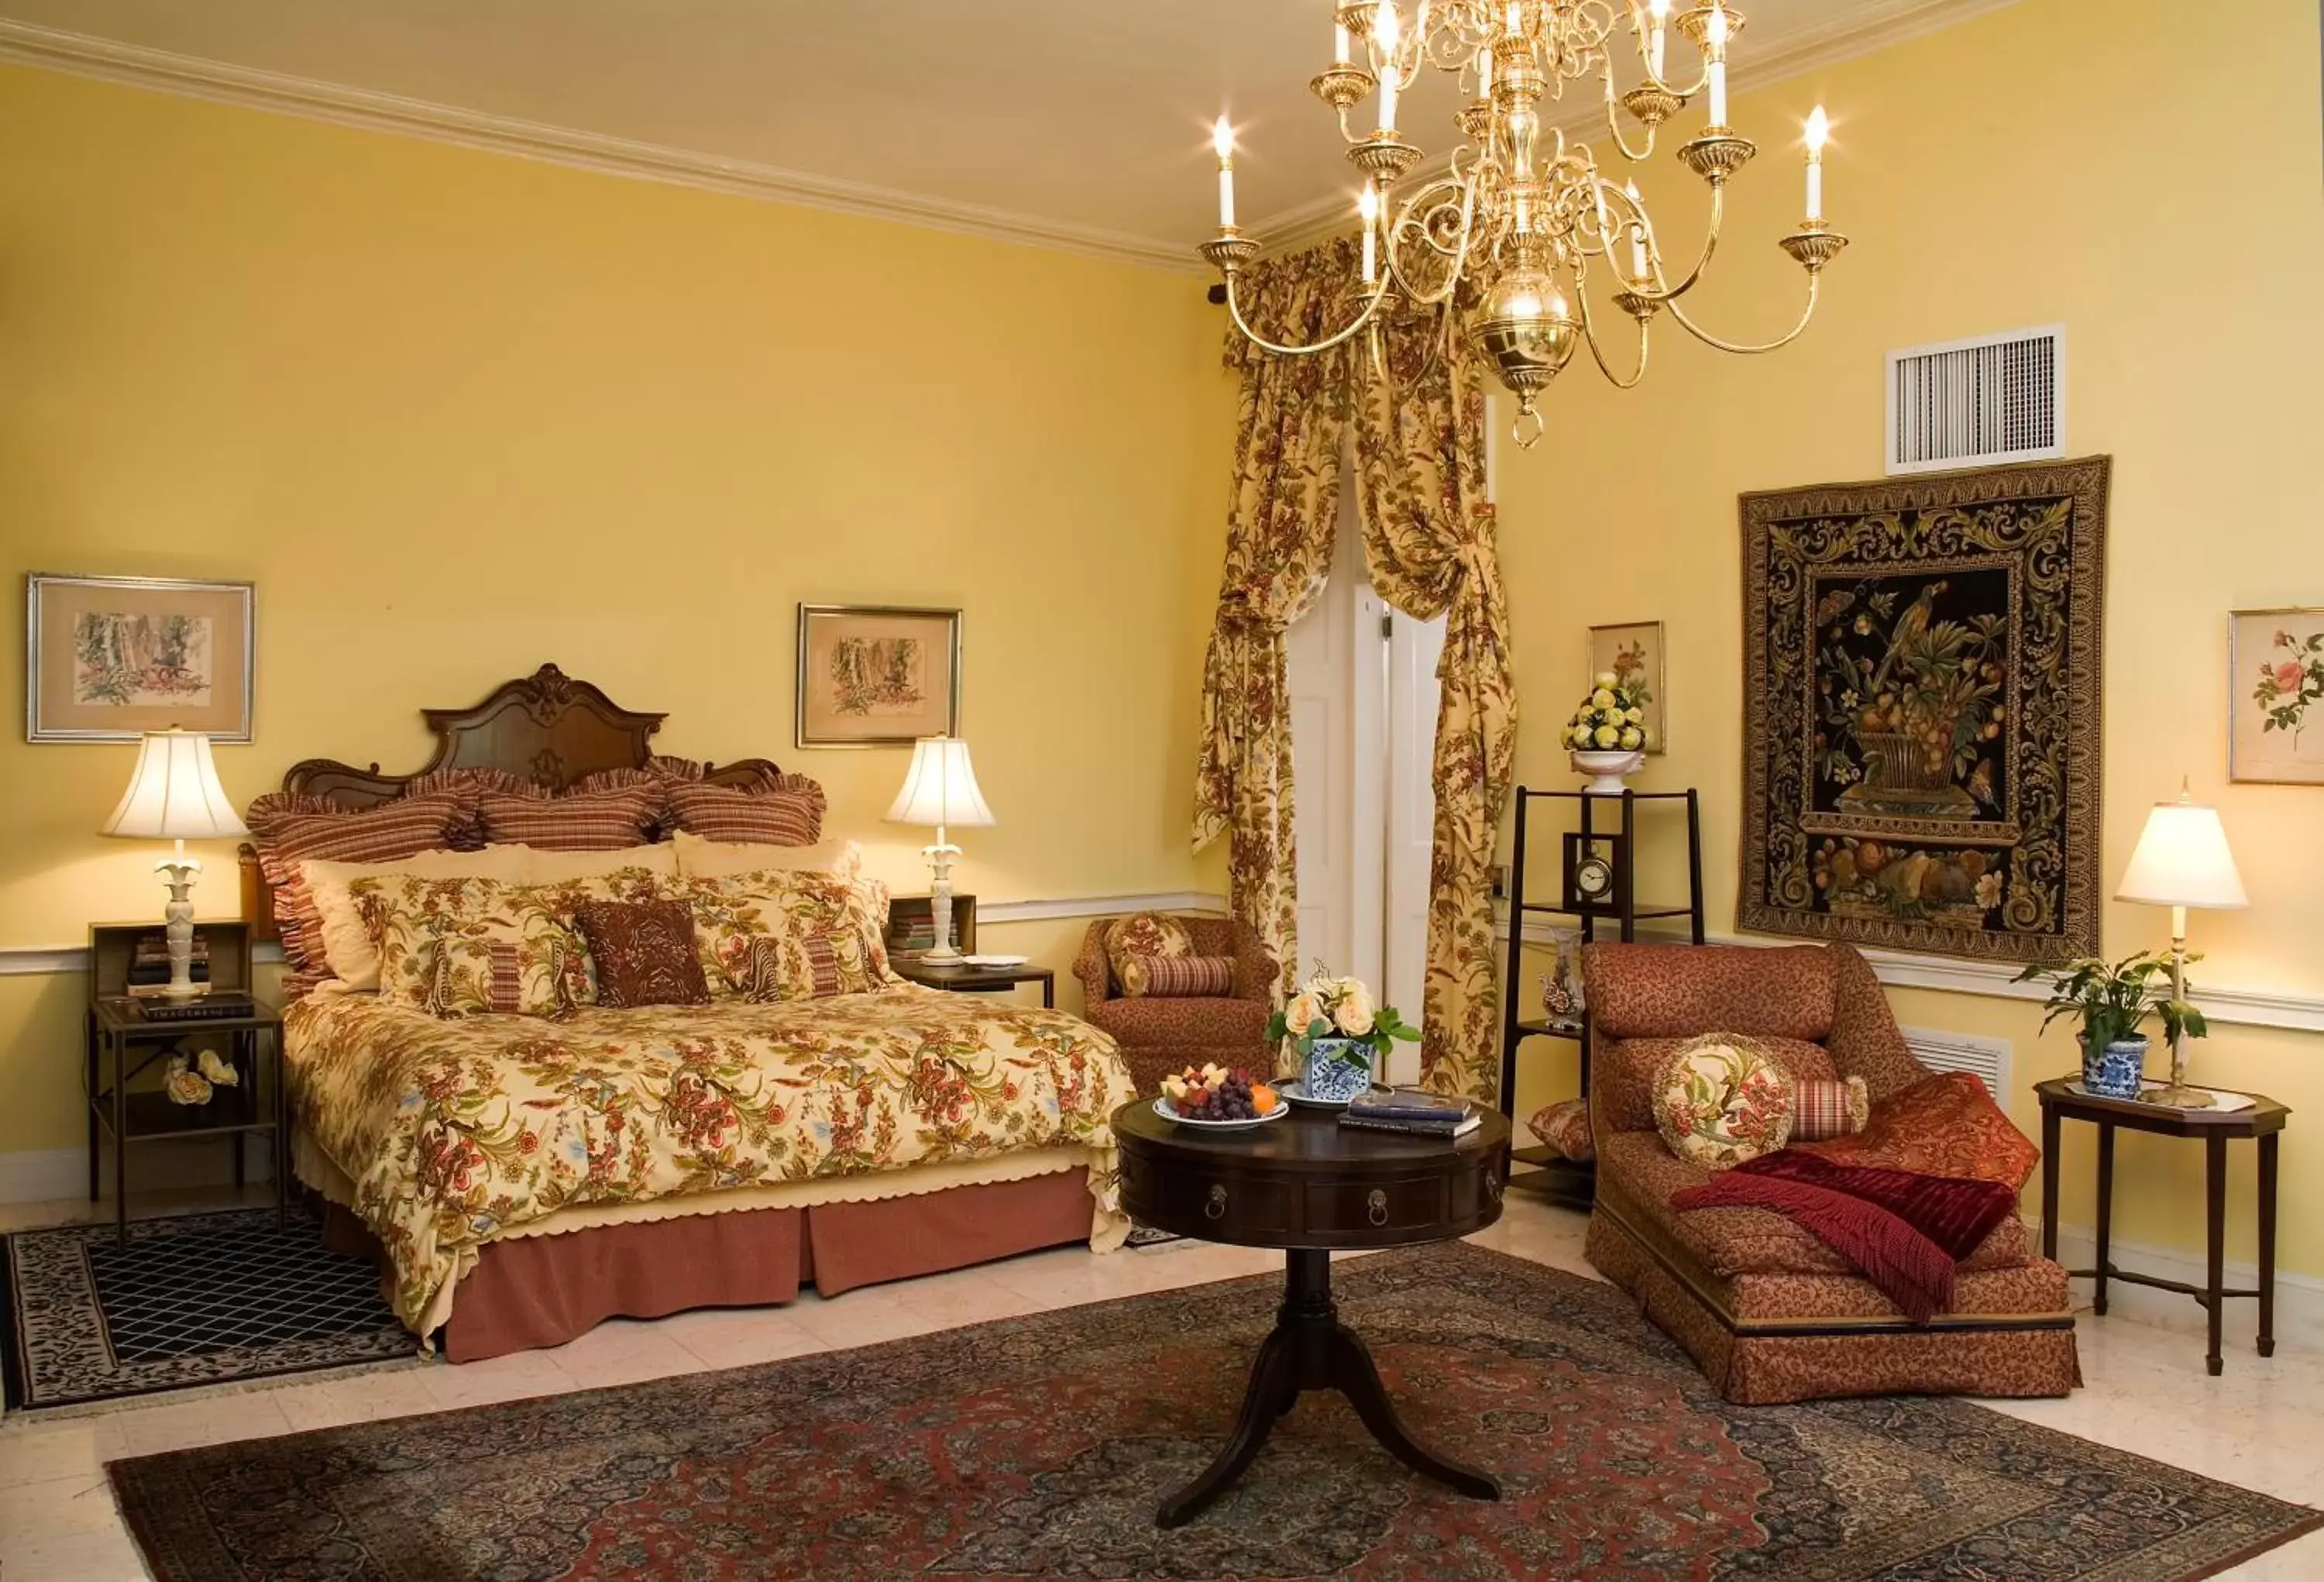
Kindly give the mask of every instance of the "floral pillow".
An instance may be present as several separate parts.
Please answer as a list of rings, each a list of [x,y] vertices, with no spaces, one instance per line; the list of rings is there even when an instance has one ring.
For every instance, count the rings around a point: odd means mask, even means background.
[[[1763,1046],[1738,1035],[1713,1033],[1690,1040],[1673,1052],[1657,1072],[1654,1086],[1655,1120],[1662,1138],[1676,1157],[1715,1170],[1726,1169],[1784,1147],[1791,1131],[1794,1094],[1791,1079]]]
[[[644,902],[659,898],[665,878],[648,868],[623,868],[591,877],[542,884],[515,884],[489,878],[429,879],[411,875],[358,879],[348,890],[378,945],[382,996],[448,1019],[486,1013],[555,1016],[597,1002],[594,969],[574,917],[578,907],[592,902]]]
[[[1108,927],[1104,936],[1104,948],[1116,985],[1127,995],[1145,992],[1130,988],[1133,977],[1144,983],[1144,972],[1131,964],[1139,958],[1173,958],[1194,954],[1192,936],[1181,921],[1159,912],[1142,912],[1116,920]]]
[[[890,892],[881,882],[818,872],[768,870],[755,873],[681,880],[673,893],[692,909],[696,944],[712,998],[785,1001],[879,991],[895,984],[884,943]]]
[[[1586,1163],[1596,1158],[1587,1099],[1572,1099],[1553,1102],[1536,1114],[1528,1124],[1536,1139],[1554,1149],[1568,1161]]]

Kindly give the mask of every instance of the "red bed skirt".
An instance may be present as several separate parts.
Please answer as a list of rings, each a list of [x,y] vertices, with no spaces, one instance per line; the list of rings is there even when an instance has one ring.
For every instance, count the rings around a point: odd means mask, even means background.
[[[829,1297],[859,1286],[949,1270],[1036,1249],[1088,1239],[1093,1212],[1084,1169],[894,1198],[703,1215],[495,1242],[481,1249],[478,1265],[460,1285],[453,1314],[438,1338],[449,1361],[463,1362],[563,1344],[613,1316],[650,1319],[696,1308],[770,1305],[793,1301],[805,1283]],[[364,1226],[335,1204],[328,1215],[328,1240],[346,1250],[380,1251]]]

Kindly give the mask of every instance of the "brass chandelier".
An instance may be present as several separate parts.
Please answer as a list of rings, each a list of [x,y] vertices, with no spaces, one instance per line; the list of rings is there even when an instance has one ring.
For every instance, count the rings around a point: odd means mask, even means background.
[[[1240,334],[1282,356],[1320,353],[1368,331],[1374,363],[1381,367],[1379,325],[1406,307],[1438,309],[1444,335],[1462,334],[1517,400],[1515,436],[1528,449],[1544,431],[1535,399],[1585,342],[1607,379],[1628,390],[1645,375],[1651,324],[1665,310],[1694,338],[1730,354],[1770,352],[1797,338],[1814,314],[1821,270],[1848,243],[1822,219],[1821,154],[1828,124],[1820,106],[1806,123],[1806,217],[1778,243],[1808,273],[1807,302],[1795,326],[1774,341],[1745,345],[1710,333],[1689,317],[1683,300],[1704,276],[1720,237],[1726,182],[1757,153],[1756,144],[1727,125],[1727,51],[1745,19],[1719,0],[1674,13],[1671,0],[1420,0],[1408,27],[1394,0],[1334,0],[1334,60],[1309,86],[1338,116],[1351,162],[1366,178],[1359,199],[1363,264],[1348,296],[1353,317],[1343,328],[1308,346],[1275,343],[1252,328],[1236,295],[1237,276],[1259,246],[1234,226],[1231,127],[1223,116],[1217,125],[1221,231],[1199,250],[1223,273],[1228,308]],[[1605,174],[1593,146],[1543,122],[1543,102],[1563,100],[1568,84],[1602,83],[1609,148],[1632,164],[1653,157],[1657,131],[1700,95],[1707,99],[1707,124],[1675,153],[1711,190],[1708,230],[1693,264],[1674,279],[1637,183]],[[1465,139],[1444,171],[1400,193],[1396,186],[1424,156],[1397,128],[1398,98],[1427,67],[1456,75],[1468,103],[1454,118]],[[1627,376],[1609,362],[1586,287],[1598,259],[1613,279],[1612,303],[1637,325],[1637,350]],[[1644,80],[1619,91],[1613,58],[1620,32],[1635,35]],[[1665,75],[1674,30],[1700,58],[1687,82]],[[1350,112],[1378,89],[1377,128],[1360,136],[1350,130]]]

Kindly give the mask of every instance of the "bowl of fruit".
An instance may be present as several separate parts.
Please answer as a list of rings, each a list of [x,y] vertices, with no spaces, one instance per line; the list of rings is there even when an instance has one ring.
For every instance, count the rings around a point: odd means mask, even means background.
[[[1290,1108],[1270,1085],[1256,1079],[1247,1069],[1226,1069],[1214,1063],[1187,1068],[1178,1074],[1163,1078],[1163,1094],[1153,1102],[1156,1113],[1176,1124],[1219,1130],[1249,1129],[1282,1117]]]

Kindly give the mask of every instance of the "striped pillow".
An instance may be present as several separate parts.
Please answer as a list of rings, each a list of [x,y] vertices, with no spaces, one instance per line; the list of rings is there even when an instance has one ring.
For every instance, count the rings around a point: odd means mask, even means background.
[[[530,796],[487,791],[481,800],[481,817],[487,839],[494,843],[519,844],[550,850],[614,850],[647,844],[659,821],[665,800],[659,785],[641,784],[556,796]]]
[[[1868,1096],[1863,1078],[1852,1076],[1842,1080],[1804,1079],[1794,1081],[1794,1113],[1790,1141],[1794,1143],[1827,1140],[1864,1132],[1868,1121]]]
[[[805,847],[819,840],[825,798],[820,785],[806,776],[785,775],[773,791],[755,791],[703,784],[676,783],[668,788],[669,808],[678,828],[710,842]]]
[[[329,976],[322,918],[300,867],[305,862],[389,863],[446,846],[456,832],[465,832],[469,806],[465,796],[448,792],[401,798],[363,810],[331,810],[267,799],[253,804],[248,819],[263,875],[272,891],[285,959],[295,976]]]
[[[1224,998],[1232,996],[1235,962],[1231,956],[1159,956],[1130,955],[1124,958],[1120,977],[1126,997],[1185,998],[1190,997]]]

